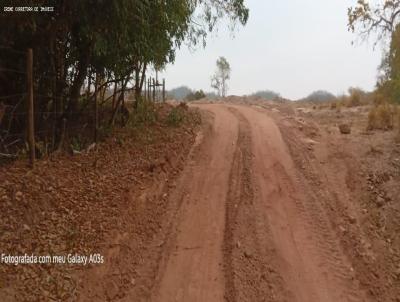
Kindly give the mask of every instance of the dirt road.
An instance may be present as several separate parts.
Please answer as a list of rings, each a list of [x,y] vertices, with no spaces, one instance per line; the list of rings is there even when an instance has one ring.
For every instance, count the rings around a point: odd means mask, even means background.
[[[152,301],[288,301],[369,301],[346,254],[339,242],[338,231],[330,222],[325,206],[329,196],[328,188],[314,187],[312,182],[307,181],[294,163],[292,151],[302,147],[296,137],[283,137],[282,127],[264,109],[246,106],[204,104],[197,107],[212,114],[212,120],[209,131],[199,138],[196,154],[183,172],[170,198],[184,198],[164,250],[151,296]],[[292,139],[291,151],[287,145],[287,139]],[[306,148],[297,151],[307,152]]]
[[[393,131],[366,131],[369,107],[346,108],[339,111],[296,102],[277,102],[228,96],[226,103],[193,105],[201,110],[189,110],[186,104],[164,104],[157,109],[158,120],[137,132],[127,129],[114,138],[101,144],[96,152],[86,152],[78,156],[63,156],[38,161],[33,172],[22,160],[0,170],[0,235],[3,251],[22,254],[28,251],[40,255],[45,250],[61,255],[75,251],[80,254],[99,253],[104,256],[104,264],[86,266],[64,265],[0,266],[0,301],[109,301],[132,302],[210,301],[325,302],[333,301],[400,302],[400,146]],[[182,124],[172,126],[169,122],[170,112],[178,112],[183,118]],[[351,134],[341,134],[338,125],[351,125]]]

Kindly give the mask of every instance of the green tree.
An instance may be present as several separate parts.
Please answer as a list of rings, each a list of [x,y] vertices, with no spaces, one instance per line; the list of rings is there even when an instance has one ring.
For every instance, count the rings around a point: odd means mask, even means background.
[[[331,93],[327,91],[323,90],[317,90],[308,95],[307,97],[302,99],[304,101],[317,102],[330,101],[336,99],[336,97]]]
[[[397,25],[396,30],[393,32],[389,49],[383,58],[382,63],[380,67],[381,73],[378,79],[377,88],[378,97],[381,97],[385,99],[388,99],[394,102],[400,103],[400,25]]]
[[[379,102],[382,99],[388,99],[396,102],[400,102],[400,27],[400,0],[387,0],[371,4],[370,1],[363,0],[359,0],[355,6],[348,9],[348,24],[349,30],[356,33],[363,38],[367,38],[373,34],[378,37],[378,41],[382,39],[390,38],[390,46],[383,58],[380,68],[381,73],[378,79],[377,86],[377,97]]]
[[[279,93],[269,90],[261,90],[256,92],[250,95],[252,96],[259,97],[268,100],[274,100],[281,99],[281,95]]]
[[[199,91],[192,92],[186,96],[185,100],[190,101],[200,100],[201,99],[206,98],[206,95],[203,90],[197,90]]]
[[[380,39],[388,35],[390,36],[394,31],[399,21],[400,11],[400,0],[387,0],[375,2],[364,0],[358,0],[356,5],[348,9],[348,27],[351,32],[356,32],[361,36],[366,38],[373,33],[377,34],[379,40]]]
[[[169,92],[168,90],[168,95],[170,95],[173,99],[180,100],[186,99],[188,95],[192,93],[192,91],[189,87],[185,86],[181,86],[170,90]]]
[[[151,67],[158,70],[162,69],[165,65],[174,61],[176,50],[185,42],[194,45],[205,41],[207,34],[215,29],[219,20],[226,17],[235,24],[246,24],[249,12],[242,0],[176,0],[160,1],[138,0],[124,0],[106,1],[102,0],[58,1],[39,1],[41,3],[54,4],[54,12],[44,13],[29,12],[21,14],[4,12],[2,6],[29,5],[38,5],[38,1],[31,1],[2,0],[0,13],[0,69],[25,70],[25,59],[23,55],[5,49],[24,51],[28,48],[33,48],[34,54],[35,86],[35,94],[43,96],[36,99],[37,112],[45,113],[36,115],[38,130],[48,129],[50,125],[54,125],[55,141],[62,136],[63,120],[73,121],[94,102],[94,89],[87,89],[96,82],[103,94],[106,88],[114,87],[113,102],[113,121],[125,105],[124,94],[129,89],[134,90],[137,102],[139,101],[147,70]],[[15,73],[0,73],[0,95],[14,95],[20,93],[20,88],[25,85],[24,75]],[[16,105],[22,101],[15,97],[6,100],[6,105]],[[53,118],[44,112],[55,111],[56,120],[53,124]],[[23,118],[15,124],[21,128],[25,127]],[[25,129],[14,129],[17,133]],[[24,110],[21,105],[17,110]],[[82,94],[85,86],[86,92]]]
[[[211,87],[217,90],[218,95],[221,97],[225,97],[227,93],[228,87],[227,81],[231,78],[230,77],[231,70],[229,62],[227,61],[225,57],[220,57],[217,61],[216,63],[217,69],[215,73],[211,79]]]

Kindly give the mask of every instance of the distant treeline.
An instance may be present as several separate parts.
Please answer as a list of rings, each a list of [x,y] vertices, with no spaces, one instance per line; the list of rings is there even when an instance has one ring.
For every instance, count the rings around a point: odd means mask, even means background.
[[[185,85],[169,90],[167,93],[168,98],[178,100],[185,100],[189,101],[203,98],[212,99],[217,99],[218,95],[213,92],[205,92],[202,90],[196,90],[198,91],[192,89]],[[248,96],[261,98],[267,100],[283,100],[280,94],[276,92],[269,90],[260,90]]]
[[[298,100],[300,101],[319,102],[330,101],[335,100],[337,97],[333,94],[327,91],[323,90],[318,90],[313,92],[306,97]]]
[[[278,100],[282,98],[280,94],[271,90],[261,90],[249,95],[252,96],[262,98],[268,100]]]
[[[186,86],[182,86],[172,89],[167,92],[167,98],[171,99],[180,100],[190,101],[202,99],[202,98],[215,99],[218,97],[214,92],[205,92],[202,90],[193,90]]]

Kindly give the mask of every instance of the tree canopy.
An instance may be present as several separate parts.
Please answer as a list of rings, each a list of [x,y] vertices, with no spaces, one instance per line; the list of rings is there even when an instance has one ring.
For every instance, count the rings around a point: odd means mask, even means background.
[[[378,39],[390,38],[389,47],[383,57],[382,63],[380,67],[381,73],[378,80],[377,87],[377,94],[378,99],[388,99],[396,102],[400,102],[400,58],[399,54],[400,48],[400,0],[386,0],[372,3],[365,0],[358,0],[357,4],[353,7],[349,7],[348,14],[349,21],[348,25],[350,30],[359,34],[362,38],[366,38],[372,35],[376,35]]]
[[[214,30],[220,18],[227,18],[235,24],[246,24],[249,14],[243,0],[175,0],[161,1],[139,0],[117,0],[113,1],[95,0],[70,1],[66,0],[19,1],[1,0],[2,6],[32,5],[54,6],[54,12],[37,12],[11,13],[0,10],[0,79],[0,95],[11,95],[19,93],[26,81],[24,75],[2,72],[7,69],[24,70],[26,62],[25,55],[17,52],[32,48],[34,53],[35,93],[45,97],[36,100],[36,107],[45,112],[50,110],[56,112],[58,122],[55,132],[60,132],[62,119],[71,120],[77,111],[84,109],[93,98],[87,98],[82,101],[83,88],[89,85],[88,94],[93,95],[94,90],[89,88],[91,84],[97,83],[102,90],[114,85],[114,91],[120,95],[113,106],[116,113],[120,107],[124,105],[123,98],[124,91],[130,86],[138,101],[149,66],[157,70],[174,61],[176,50],[184,43],[197,44],[201,41],[204,45],[207,34]],[[6,99],[7,105],[16,105],[19,99]],[[46,116],[39,116],[38,120],[46,124]]]
[[[281,95],[278,93],[271,90],[261,90],[256,92],[251,95],[252,96],[260,97],[269,100],[273,100],[281,98]]]
[[[377,34],[378,40],[388,35],[390,36],[395,29],[399,21],[400,13],[400,0],[384,0],[378,1],[358,0],[356,5],[348,9],[348,27],[352,32],[356,32],[360,35],[365,38],[373,34]]]
[[[318,102],[325,101],[330,101],[335,99],[337,97],[331,93],[327,91],[323,90],[319,90],[313,92],[305,98],[301,100],[303,101]]]
[[[227,82],[230,78],[231,68],[229,63],[225,57],[219,57],[219,58],[216,63],[217,70],[216,71],[211,80],[211,87],[217,90],[219,96],[221,97],[225,97],[227,93],[228,87]]]
[[[168,91],[168,95],[174,99],[178,100],[182,100],[186,98],[188,95],[192,93],[192,91],[189,87],[185,86],[179,86],[181,87],[177,87]]]
[[[377,85],[378,98],[385,98],[395,102],[400,103],[400,25],[397,25],[396,30],[393,32],[389,49],[383,58],[382,63],[380,67],[381,72]]]

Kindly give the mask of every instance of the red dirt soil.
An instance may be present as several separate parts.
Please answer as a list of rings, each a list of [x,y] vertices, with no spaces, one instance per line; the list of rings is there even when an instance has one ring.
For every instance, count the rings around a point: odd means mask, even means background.
[[[241,106],[208,105],[200,107],[209,110],[216,116],[212,135],[203,154],[211,157],[210,164],[199,161],[196,172],[205,174],[194,177],[189,173],[190,183],[199,183],[206,195],[192,191],[192,197],[186,201],[191,206],[182,214],[175,245],[178,250],[170,260],[161,278],[155,301],[221,301],[224,291],[230,301],[258,301],[264,299],[283,301],[364,301],[366,297],[353,275],[347,257],[341,249],[335,232],[331,227],[324,209],[310,187],[299,176],[277,125],[264,111]],[[221,276],[225,270],[222,264],[223,257],[221,248],[223,228],[230,229],[230,243],[225,240],[226,270],[232,273],[224,280]],[[226,215],[225,211],[233,211],[226,224],[222,218]],[[226,200],[225,192],[231,192],[228,196],[230,200]],[[252,214],[240,213],[242,209]],[[237,170],[230,174],[232,167]]]
[[[367,190],[368,186],[378,187],[376,177],[368,176],[366,165],[354,151],[364,143],[354,134],[345,138],[333,130],[334,122],[328,122],[325,115],[320,117],[297,114],[293,106],[264,104],[243,105],[239,98],[235,102],[220,104],[194,104],[202,113],[202,127],[194,140],[194,131],[187,134],[181,150],[174,148],[175,156],[154,161],[150,180],[146,171],[142,176],[147,182],[134,177],[136,184],[115,199],[114,228],[103,236],[102,252],[106,260],[106,264],[77,270],[73,276],[79,279],[73,301],[150,301],[154,302],[271,301],[305,302],[368,301],[400,301],[400,274],[398,240],[395,218],[397,207],[391,206],[391,212],[385,212],[396,196],[383,195],[386,204],[378,209],[367,200],[377,197]],[[374,224],[383,210],[390,223],[386,229]],[[393,173],[389,179],[398,186],[398,176]],[[97,213],[86,220],[95,221]],[[386,191],[395,192],[393,188],[385,187]],[[385,245],[390,234],[390,246]]]

